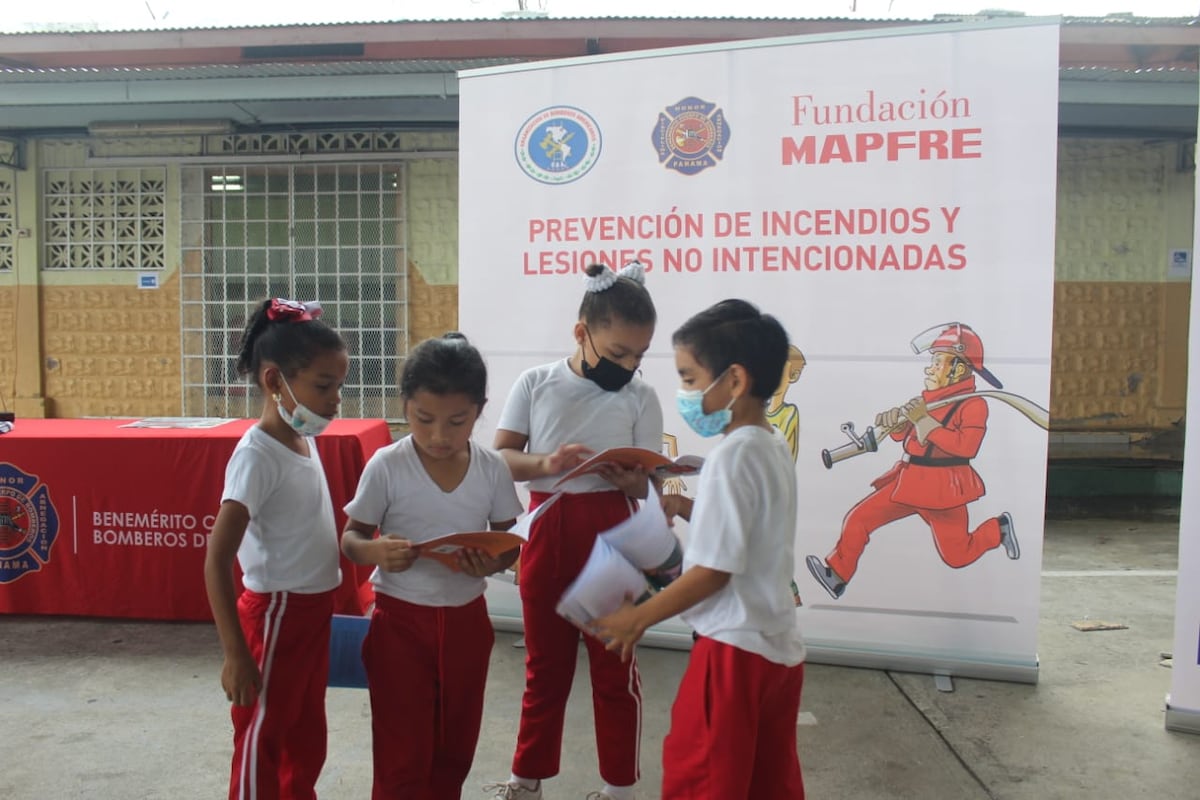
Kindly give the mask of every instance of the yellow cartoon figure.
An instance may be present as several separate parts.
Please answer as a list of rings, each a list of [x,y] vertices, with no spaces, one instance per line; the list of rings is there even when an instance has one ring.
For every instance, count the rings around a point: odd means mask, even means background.
[[[767,404],[766,419],[772,426],[781,432],[787,441],[794,463],[798,456],[799,422],[799,410],[795,404],[785,402],[786,395],[792,385],[798,381],[806,364],[805,355],[795,346],[790,344],[787,359],[784,366],[779,385]],[[802,605],[797,583],[793,579],[790,585],[796,607]]]
[[[785,402],[786,395],[791,385],[797,382],[806,364],[806,360],[802,352],[792,344],[789,348],[788,358],[785,364],[780,383],[774,394],[769,400],[766,413],[767,421],[784,435],[790,448],[793,461],[798,458],[799,414],[798,408],[795,404]]]

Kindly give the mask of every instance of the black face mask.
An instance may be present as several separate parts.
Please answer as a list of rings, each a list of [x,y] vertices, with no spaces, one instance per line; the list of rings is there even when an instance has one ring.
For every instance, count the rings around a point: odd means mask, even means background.
[[[588,339],[597,358],[596,366],[590,366],[585,359],[581,357],[581,370],[584,377],[594,382],[603,390],[613,392],[618,391],[624,387],[632,380],[636,371],[627,369],[615,362],[600,355],[591,341],[590,332],[588,332]]]

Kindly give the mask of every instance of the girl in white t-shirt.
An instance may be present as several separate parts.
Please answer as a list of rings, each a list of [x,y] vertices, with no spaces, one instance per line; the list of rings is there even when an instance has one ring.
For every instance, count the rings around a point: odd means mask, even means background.
[[[670,731],[664,741],[662,800],[698,800],[702,798],[753,798],[757,800],[803,800],[804,792],[796,744],[796,728],[804,671],[805,652],[790,587],[798,500],[794,464],[787,440],[766,420],[766,409],[788,355],[788,336],[777,320],[742,300],[725,300],[691,318],[672,336],[681,384],[677,399],[679,414],[700,437],[726,436],[706,457],[694,504],[682,495],[669,495],[662,500],[668,513],[691,520],[682,576],[641,605],[626,604],[622,609],[595,622],[596,633],[627,658],[647,628],[678,613],[695,630],[697,637],[673,707]]]
[[[221,683],[232,706],[234,748],[229,798],[316,798],[314,788],[326,755],[325,692],[334,591],[340,584],[337,532],[329,491],[314,440],[339,410],[340,388],[350,368],[346,346],[338,334],[319,320],[320,306],[276,299],[264,301],[249,320],[237,364],[238,373],[249,376],[266,395],[261,418],[240,440],[227,465],[222,502],[209,540],[204,569],[207,593],[224,652]],[[235,555],[243,571],[244,592],[235,594],[233,563]]]
[[[450,800],[458,797],[473,760],[481,723],[487,670],[494,636],[483,595],[487,576],[507,569],[519,555],[516,548],[493,559],[479,549],[458,550],[455,568],[421,556],[421,543],[454,533],[510,529],[522,509],[507,465],[498,453],[471,441],[472,429],[486,402],[487,374],[481,354],[459,333],[421,342],[406,359],[400,387],[411,435],[377,451],[366,465],[355,496],[347,505],[342,550],[354,563],[377,565],[371,578],[377,598],[362,653],[370,691],[374,772],[373,800]]]
[[[572,356],[525,371],[514,385],[499,421],[495,444],[507,460],[515,479],[529,481],[532,507],[554,498],[556,476],[578,465],[594,452],[623,445],[660,451],[662,443],[662,410],[654,390],[635,375],[655,331],[656,311],[644,284],[642,266],[635,261],[617,273],[602,265],[588,267],[585,293],[573,331],[576,349]],[[521,556],[519,586],[522,600],[527,676],[517,743],[509,781],[484,788],[503,800],[535,800],[541,797],[541,780],[558,774],[565,711],[575,668],[580,631],[555,612],[559,598],[587,561],[597,535],[630,516],[635,500],[647,497],[648,483],[646,471],[614,469],[573,479],[534,524]],[[605,800],[632,800],[639,773],[638,759],[641,713],[640,680],[635,661],[624,663],[593,637],[585,636],[592,684],[599,770],[605,786],[588,796]]]

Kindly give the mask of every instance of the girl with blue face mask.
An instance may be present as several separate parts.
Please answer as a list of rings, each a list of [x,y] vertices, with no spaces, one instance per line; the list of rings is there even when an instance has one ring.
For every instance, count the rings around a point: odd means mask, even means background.
[[[221,683],[231,707],[235,735],[229,798],[281,796],[281,788],[290,786],[291,796],[311,798],[326,752],[325,693],[334,592],[341,582],[337,529],[328,484],[312,437],[322,432],[338,411],[341,386],[350,368],[346,345],[336,332],[318,320],[320,305],[273,298],[262,303],[254,312],[245,332],[237,366],[265,394],[261,418],[239,441],[226,467],[224,491],[207,549],[204,571],[208,597],[224,653]],[[233,568],[235,556],[243,573],[244,592],[235,594]]]
[[[678,613],[697,635],[672,711],[671,729],[663,744],[663,798],[726,797],[785,800],[805,797],[796,747],[796,724],[803,678],[804,645],[797,624],[791,587],[798,490],[788,441],[766,420],[766,404],[775,391],[789,351],[788,336],[777,320],[742,300],[726,300],[690,318],[674,335],[675,361],[681,384],[676,400],[681,417],[701,436],[725,435],[704,461],[694,503],[678,494],[663,497],[666,512],[691,520],[681,576],[646,602],[625,607],[593,624],[597,634],[624,657],[632,656],[634,646],[648,628]]]

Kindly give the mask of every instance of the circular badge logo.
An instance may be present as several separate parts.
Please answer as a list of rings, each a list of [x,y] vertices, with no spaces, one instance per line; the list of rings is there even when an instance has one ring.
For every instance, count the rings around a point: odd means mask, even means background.
[[[694,175],[716,165],[723,156],[730,137],[730,129],[723,111],[713,103],[694,97],[687,97],[660,113],[652,134],[652,140],[660,162],[667,168],[685,175]]]
[[[716,132],[716,127],[710,118],[697,112],[686,112],[676,117],[668,123],[666,135],[673,151],[678,155],[685,158],[694,158],[712,147]]]
[[[599,126],[589,114],[580,109],[569,106],[553,106],[536,112],[519,129],[515,143],[515,156],[519,166],[525,174],[540,182],[553,185],[569,183],[581,178],[594,166],[600,155],[602,144]]]
[[[0,584],[10,583],[31,572],[39,571],[50,559],[50,552],[58,533],[59,523],[57,511],[50,499],[49,490],[36,476],[26,473],[9,463],[0,463]]]
[[[26,549],[33,534],[33,522],[36,518],[36,512],[28,497],[4,488],[0,492],[0,556],[7,557]]]

